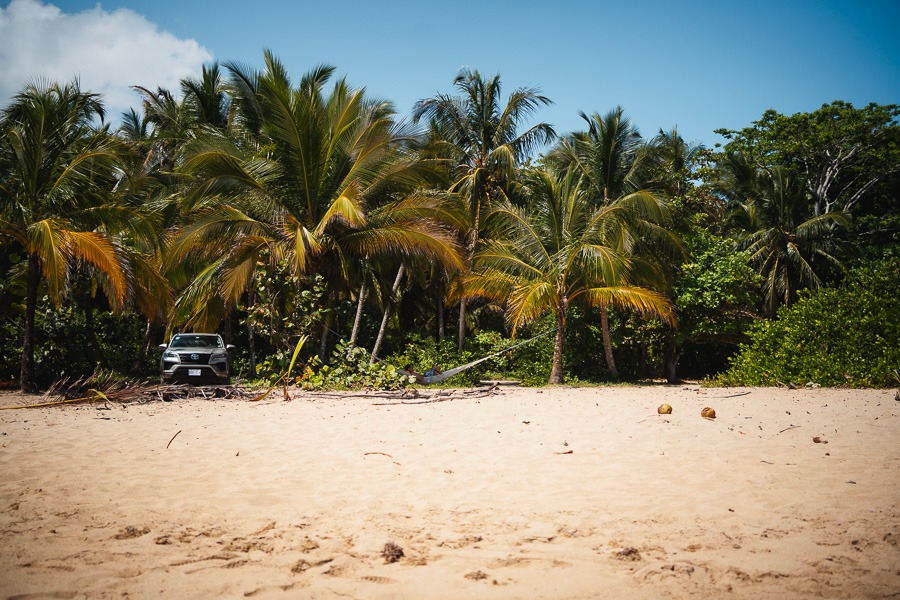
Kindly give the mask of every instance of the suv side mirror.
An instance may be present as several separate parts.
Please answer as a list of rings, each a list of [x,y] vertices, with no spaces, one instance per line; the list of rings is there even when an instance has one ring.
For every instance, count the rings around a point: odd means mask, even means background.
[[[226,350],[233,350],[235,347],[235,345],[231,344],[227,344],[226,346]]]
[[[168,347],[167,344],[163,343],[164,344],[159,344],[158,348],[159,347],[161,349],[166,349]]]

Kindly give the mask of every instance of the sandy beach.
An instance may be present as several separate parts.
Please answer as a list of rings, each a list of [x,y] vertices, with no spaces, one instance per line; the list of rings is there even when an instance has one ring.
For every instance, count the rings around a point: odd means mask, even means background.
[[[714,389],[680,386],[467,390],[422,390],[417,398],[358,393],[274,395],[262,401],[206,400],[55,407],[0,411],[0,595],[5,598],[500,598],[543,599],[652,598],[897,598],[900,594],[900,411],[894,390]],[[3,392],[0,406],[24,404],[37,398]],[[715,408],[715,420],[700,418],[704,406]],[[672,415],[657,415],[661,402],[673,406]]]

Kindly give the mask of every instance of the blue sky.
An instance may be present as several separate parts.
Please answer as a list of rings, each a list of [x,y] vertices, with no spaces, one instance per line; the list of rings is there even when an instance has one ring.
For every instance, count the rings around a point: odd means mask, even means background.
[[[83,82],[110,94],[111,111],[121,110],[125,96],[106,91],[131,84],[176,86],[177,78],[196,71],[205,59],[261,65],[263,48],[271,48],[297,78],[319,62],[331,64],[355,86],[365,86],[372,95],[394,101],[400,114],[408,114],[415,100],[451,90],[451,82],[461,66],[467,66],[488,74],[500,73],[506,94],[519,86],[538,86],[555,104],[537,115],[562,133],[582,128],[579,111],[603,113],[620,104],[646,137],[676,125],[685,139],[710,145],[720,140],[713,129],[746,127],[769,107],[786,114],[813,110],[838,98],[858,105],[900,103],[900,41],[895,29],[900,20],[900,2],[862,0],[850,1],[665,2],[508,1],[399,2],[283,2],[259,0],[245,2],[143,1],[12,0],[0,3],[0,64],[19,65],[19,72],[0,74],[0,104],[22,85],[22,68],[39,69],[48,76],[63,77],[52,69],[77,68]],[[52,10],[48,3],[60,9],[56,16],[43,15],[40,46],[30,46],[27,58],[8,33],[14,30],[22,40],[33,22],[22,16],[24,8]],[[118,44],[107,48],[97,40],[122,35]]]

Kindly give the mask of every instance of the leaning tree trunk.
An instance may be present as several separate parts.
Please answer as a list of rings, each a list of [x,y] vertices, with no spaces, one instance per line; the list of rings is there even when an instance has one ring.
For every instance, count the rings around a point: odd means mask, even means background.
[[[613,378],[619,380],[619,373],[616,366],[613,354],[610,335],[608,319],[608,310],[606,305],[602,305],[600,310],[602,335],[605,357],[608,369]]]
[[[566,324],[566,316],[564,308],[558,308],[556,312],[556,329],[553,354],[551,371],[548,384],[564,384],[563,359],[563,348]]]
[[[358,294],[358,304],[349,343],[351,347],[355,346],[357,341],[362,319],[364,306],[367,293],[367,288],[366,283],[364,280],[360,287],[360,290]]]
[[[377,338],[370,357],[370,364],[374,364],[381,347],[385,334],[390,313],[390,303],[400,286],[405,270],[402,264],[399,269],[391,291],[391,296],[385,304],[384,314]]]
[[[28,273],[26,297],[26,305],[24,318],[22,358],[20,373],[20,391],[32,393],[37,391],[34,373],[34,360],[35,318],[37,295],[40,279],[40,263],[37,254],[30,253],[28,263]]]

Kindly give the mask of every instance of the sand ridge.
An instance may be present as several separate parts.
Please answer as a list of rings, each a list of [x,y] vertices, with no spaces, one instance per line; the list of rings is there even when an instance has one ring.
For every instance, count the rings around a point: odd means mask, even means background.
[[[397,404],[375,395],[294,393],[287,403],[279,395],[257,403],[233,400],[197,400],[124,405],[76,405],[0,412],[0,598],[212,597],[397,598],[784,598],[788,597],[893,598],[900,588],[900,407],[892,390],[720,389],[685,386],[501,389],[490,395],[456,394],[439,403]],[[404,557],[388,563],[382,553],[387,542],[401,547]],[[22,403],[28,399],[4,393],[0,404]],[[715,421],[699,417],[704,406],[716,408]],[[672,415],[655,414],[664,401],[674,408]]]

